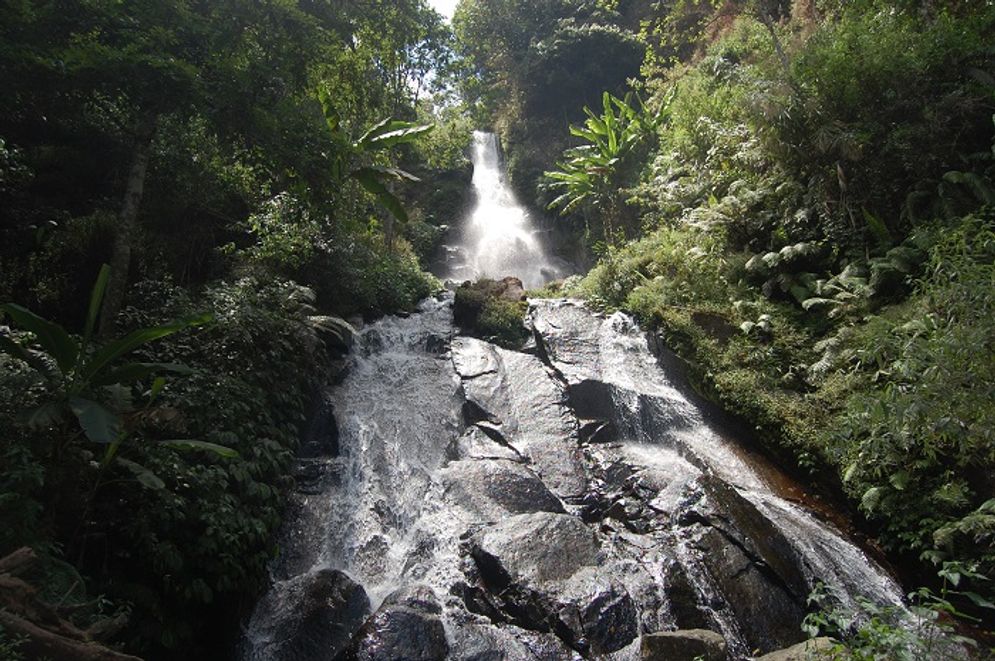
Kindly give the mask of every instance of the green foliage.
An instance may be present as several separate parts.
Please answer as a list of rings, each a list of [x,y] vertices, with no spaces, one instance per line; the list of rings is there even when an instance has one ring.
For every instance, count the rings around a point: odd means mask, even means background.
[[[693,64],[647,65],[654,104],[666,99],[668,119],[658,132],[658,148],[645,159],[623,201],[640,209],[642,237],[612,251],[567,294],[584,296],[598,306],[630,309],[684,357],[697,388],[754,425],[762,442],[814,475],[834,473],[888,550],[934,562],[957,561],[975,566],[981,576],[995,573],[991,476],[995,469],[993,408],[992,285],[991,219],[992,155],[976,146],[992,142],[992,80],[983,72],[995,55],[984,35],[995,18],[989,7],[962,8],[929,16],[876,3],[853,3],[819,21],[799,16],[773,30],[786,56],[781,59],[770,26],[750,15],[731,20],[710,44],[704,30]],[[991,600],[992,585],[972,579],[972,590]],[[977,607],[963,594],[949,599],[964,611]],[[699,11],[686,3],[673,11]]]
[[[119,362],[126,356],[144,345],[183,330],[211,322],[210,316],[200,315],[154,327],[136,329],[123,337],[98,347],[93,346],[94,329],[111,269],[106,265],[100,272],[91,296],[82,337],[77,340],[59,325],[49,321],[16,304],[4,304],[0,309],[18,325],[32,333],[41,351],[22,346],[7,333],[0,335],[0,349],[30,365],[46,380],[50,395],[39,405],[25,414],[30,425],[39,429],[61,426],[70,413],[75,417],[83,434],[91,441],[107,446],[102,463],[105,467],[114,457],[119,447],[129,434],[123,418],[123,413],[133,413],[127,390],[133,383],[145,380],[164,372],[189,374],[188,367],[175,363]],[[164,381],[158,376],[149,392],[150,405],[163,386]],[[117,407],[110,403],[115,400],[125,405]]]
[[[557,170],[544,173],[548,188],[565,191],[548,204],[549,209],[559,208],[562,216],[580,209],[597,212],[602,220],[604,240],[610,245],[616,241],[616,230],[621,211],[623,176],[631,165],[629,161],[640,145],[665,119],[666,103],[655,113],[651,114],[643,107],[634,108],[632,94],[622,100],[605,91],[602,100],[602,112],[598,115],[585,105],[586,121],[584,127],[570,126],[571,135],[585,140],[586,144],[568,149],[564,154],[564,160],[557,163]]]
[[[517,349],[522,346],[528,335],[523,320],[528,307],[526,301],[509,299],[505,294],[507,290],[505,283],[486,279],[482,279],[472,283],[463,285],[456,290],[454,304],[454,319],[464,332],[481,338],[507,348]]]
[[[915,661],[921,659],[954,660],[967,658],[980,647],[975,639],[958,634],[954,622],[958,619],[975,619],[957,610],[951,599],[965,592],[955,589],[963,578],[987,580],[985,576],[961,565],[948,562],[938,574],[944,581],[939,595],[924,586],[908,594],[909,607],[883,606],[861,597],[856,599],[856,609],[840,607],[841,599],[821,583],[808,598],[809,606],[817,609],[804,618],[803,629],[811,636],[828,635],[841,642],[826,653],[833,658],[857,661],[874,661],[878,659],[893,659],[897,661]],[[995,604],[986,603],[984,607],[995,609]]]

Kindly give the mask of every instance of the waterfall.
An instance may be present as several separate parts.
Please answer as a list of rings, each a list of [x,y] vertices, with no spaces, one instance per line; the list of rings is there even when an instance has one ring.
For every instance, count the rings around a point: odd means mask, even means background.
[[[551,256],[541,231],[536,227],[530,214],[519,202],[507,183],[496,135],[492,133],[476,131],[473,136],[472,160],[474,168],[472,183],[474,206],[456,229],[455,243],[446,246],[445,264],[440,275],[444,278],[458,281],[483,277],[496,278],[511,276],[519,277],[527,288],[537,287],[568,274],[570,269],[564,261]]]
[[[362,330],[342,381],[330,389],[339,448],[337,456],[302,458],[269,589],[247,624],[241,652],[243,661],[289,661],[349,659],[602,659],[638,661],[641,633],[706,627],[722,634],[735,661],[801,640],[806,596],[818,581],[833,587],[848,601],[861,594],[881,604],[901,605],[902,591],[888,572],[805,499],[805,488],[744,447],[734,430],[723,428],[658,357],[635,322],[621,312],[606,318],[573,301],[533,301],[528,317],[537,341],[531,352],[510,351],[473,338],[454,336],[451,293],[425,301],[415,315],[384,318]]]

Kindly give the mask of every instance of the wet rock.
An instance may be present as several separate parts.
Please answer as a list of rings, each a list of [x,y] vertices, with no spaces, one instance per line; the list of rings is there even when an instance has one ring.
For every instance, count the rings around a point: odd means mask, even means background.
[[[339,438],[339,432],[334,411],[334,406],[331,393],[326,392],[321,395],[302,436],[299,457],[304,458],[311,458],[329,456],[337,456],[339,452],[338,442]]]
[[[447,450],[447,456],[450,460],[469,459],[502,459],[522,463],[527,460],[511,446],[484,421],[483,424],[475,424],[470,427],[460,436],[453,440]]]
[[[468,548],[483,582],[502,611],[519,626],[542,632],[552,632],[573,648],[585,653],[602,654],[622,649],[637,636],[637,614],[635,604],[623,585],[600,566],[600,548],[593,532],[578,518],[564,514],[537,513],[513,516],[472,536]]]
[[[670,606],[671,615],[677,627],[683,629],[705,629],[709,622],[699,607],[697,594],[691,584],[683,567],[678,563],[673,563],[665,576],[666,593]]]
[[[449,656],[449,647],[444,627],[440,617],[442,609],[434,593],[426,586],[416,585],[401,589],[388,596],[381,607],[362,627],[353,640],[349,648],[340,658],[344,661],[441,661]]]
[[[705,564],[733,612],[747,642],[752,649],[768,652],[794,644],[803,637],[800,626],[805,614],[802,604],[797,601],[773,572],[750,555],[733,540],[715,528],[707,528],[697,542]]]
[[[538,512],[564,512],[563,505],[534,473],[520,463],[503,459],[479,459],[452,462],[439,472],[439,477],[448,500],[482,515],[484,519],[493,520],[511,514]]]
[[[819,637],[802,642],[785,649],[772,652],[756,658],[755,661],[807,661],[824,657],[836,644],[832,639],[825,637]]]
[[[705,629],[690,629],[644,635],[641,640],[641,658],[645,661],[726,661],[726,644],[724,638],[718,633]]]
[[[575,635],[572,641],[574,646],[596,656],[620,650],[633,641],[638,634],[638,615],[635,603],[623,585],[615,579],[605,577],[597,568],[592,567],[581,570],[572,576],[566,587],[558,596],[557,608],[559,619],[564,622]]]
[[[579,519],[570,515],[543,512],[513,516],[474,535],[471,539],[470,551],[487,583],[500,589],[513,584],[527,585],[540,589],[548,585],[567,580],[583,567],[597,564],[599,545],[593,532]]]
[[[254,658],[293,661],[300,659],[331,660],[347,647],[354,633],[359,629],[370,613],[370,602],[363,588],[339,570],[324,569],[316,572],[300,575],[291,579],[278,591],[271,591],[261,604],[271,616],[264,622],[256,622],[256,633],[266,642],[260,645]]]
[[[585,493],[587,482],[578,440],[576,420],[566,403],[566,394],[562,384],[553,377],[542,362],[534,356],[501,349],[491,344],[470,338],[455,338],[452,347],[453,363],[462,380],[466,402],[464,414],[472,414],[477,420],[486,419],[495,425],[504,440],[524,457],[528,458],[534,471],[559,498],[563,499]]]
[[[348,353],[354,343],[357,333],[354,327],[347,321],[338,317],[332,316],[317,315],[308,317],[309,322],[316,331],[320,339],[330,351],[341,354]]]

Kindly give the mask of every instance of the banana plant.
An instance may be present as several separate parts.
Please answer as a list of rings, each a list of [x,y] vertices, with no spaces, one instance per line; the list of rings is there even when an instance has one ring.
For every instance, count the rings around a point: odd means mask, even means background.
[[[5,316],[22,329],[34,334],[35,346],[22,346],[11,334],[0,329],[0,350],[25,362],[44,378],[53,396],[27,414],[28,424],[36,428],[46,427],[75,418],[83,435],[92,442],[106,446],[102,465],[107,466],[129,434],[120,406],[111,404],[136,383],[154,376],[152,387],[147,394],[151,405],[165,384],[162,373],[190,374],[193,370],[181,364],[125,361],[126,357],[139,347],[182,330],[207,324],[214,318],[209,314],[194,316],[158,326],[138,329],[100,346],[95,346],[94,331],[110,275],[110,267],[105,264],[101,269],[91,295],[82,336],[74,336],[59,324],[45,319],[22,306],[11,303],[0,305],[0,317]],[[179,449],[204,449],[226,457],[236,456],[235,451],[224,446],[193,440],[167,440],[159,443]]]
[[[386,118],[370,128],[357,139],[352,139],[344,129],[340,116],[333,106],[330,92],[325,88],[320,88],[318,94],[324,116],[337,147],[337,154],[332,160],[332,177],[339,182],[348,177],[354,179],[376,198],[381,205],[400,223],[408,222],[408,215],[401,200],[388,189],[387,182],[393,180],[419,182],[420,178],[400,168],[368,164],[356,166],[356,163],[371,161],[374,154],[401,144],[409,143],[434,129],[434,124],[421,125],[416,123]]]
[[[669,116],[669,108],[673,95],[668,97],[657,112],[651,114],[631,93],[620,99],[605,91],[602,97],[602,110],[600,114],[585,106],[583,110],[588,117],[583,126],[570,125],[570,135],[584,139],[587,143],[564,151],[564,159],[557,163],[557,170],[545,172],[546,189],[563,191],[546,207],[551,210],[558,208],[563,216],[581,209],[593,210],[601,214],[606,242],[610,244],[614,241],[614,227],[621,209],[621,200],[619,175],[626,157]]]

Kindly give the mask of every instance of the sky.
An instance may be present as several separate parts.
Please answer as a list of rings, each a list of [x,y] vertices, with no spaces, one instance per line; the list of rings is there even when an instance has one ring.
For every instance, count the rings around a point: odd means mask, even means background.
[[[453,12],[458,0],[429,0],[429,4],[434,7],[437,11],[445,16],[449,19],[453,17]]]

